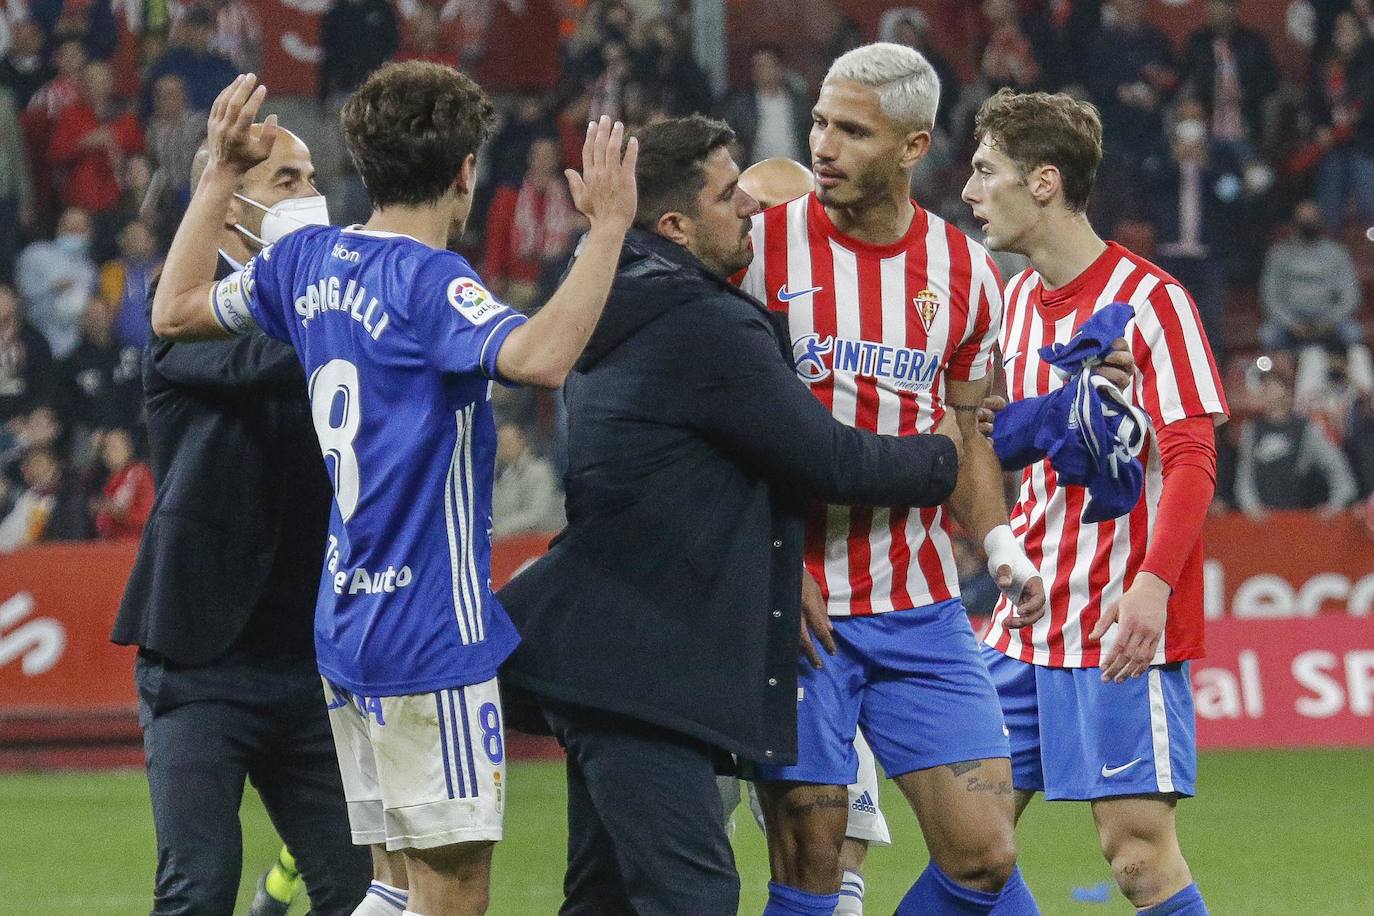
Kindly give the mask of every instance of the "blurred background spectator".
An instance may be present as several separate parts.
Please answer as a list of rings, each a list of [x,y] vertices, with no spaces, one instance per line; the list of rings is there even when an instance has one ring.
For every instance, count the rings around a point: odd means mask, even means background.
[[[16,269],[16,283],[24,302],[26,318],[44,335],[55,358],[63,358],[74,350],[80,339],[79,319],[96,288],[96,269],[89,254],[93,229],[90,215],[79,207],[69,207],[61,215],[54,239],[34,241],[21,253]]]
[[[1314,77],[1315,106],[1318,112],[1317,145],[1325,151],[1318,166],[1316,195],[1328,228],[1337,233],[1344,225],[1346,217],[1353,209],[1365,226],[1374,224],[1374,39],[1353,12],[1346,11],[1336,17],[1331,52],[1327,58],[1318,63]]]
[[[1323,346],[1334,344],[1345,348],[1357,384],[1366,389],[1374,388],[1374,379],[1364,333],[1358,314],[1363,294],[1352,257],[1343,245],[1328,237],[1315,201],[1302,201],[1293,210],[1290,236],[1274,243],[1265,259],[1260,291],[1265,320],[1260,329],[1260,342],[1270,351],[1302,351],[1301,358],[1308,363],[1323,360]]]
[[[811,126],[812,100],[804,90],[790,82],[779,48],[769,45],[761,45],[752,51],[750,57],[751,83],[728,97],[721,115],[736,130],[744,161],[752,163],[775,156],[809,162],[808,140]]]
[[[100,446],[101,461],[107,478],[100,495],[91,502],[95,525],[101,540],[138,541],[146,523],[154,501],[154,482],[151,470],[146,462],[136,457],[132,438],[126,429],[112,428],[102,436]]]
[[[483,278],[510,306],[524,310],[542,302],[556,287],[578,232],[585,227],[585,221],[574,207],[563,172],[558,145],[554,137],[535,138],[529,148],[527,172],[519,185],[503,185],[496,192],[489,209],[485,230],[486,242]]]
[[[5,424],[16,416],[27,413],[48,397],[52,375],[50,349],[44,336],[24,319],[17,293],[11,285],[0,282],[0,424]]]
[[[14,262],[18,249],[21,232],[32,227],[34,220],[34,203],[27,156],[20,130],[19,115],[12,89],[0,85],[0,282],[12,283]]]
[[[208,112],[219,92],[237,76],[239,71],[230,59],[212,48],[211,43],[213,25],[210,13],[203,6],[188,6],[172,28],[167,49],[149,68],[143,77],[144,90],[139,112],[146,120],[153,108],[152,91],[162,76],[170,74],[180,77],[188,95],[190,108],[199,112]]]
[[[533,452],[524,428],[517,423],[503,423],[498,429],[498,439],[492,513],[494,535],[501,536],[525,532],[547,532],[560,530],[564,525],[563,496],[551,463]]]
[[[57,168],[61,202],[66,206],[81,208],[99,219],[119,203],[121,187],[117,176],[123,171],[125,156],[143,149],[142,131],[135,114],[113,96],[113,76],[109,66],[102,61],[91,61],[82,69],[79,99],[64,109],[54,123],[49,148],[50,159]]]
[[[1262,410],[1259,415],[1244,421],[1239,438],[1235,492],[1238,507],[1255,521],[1263,521],[1271,509],[1318,509],[1328,517],[1351,503],[1356,495],[1355,480],[1345,456],[1310,419],[1296,412],[1291,383],[1274,370],[1264,374],[1259,384]]]

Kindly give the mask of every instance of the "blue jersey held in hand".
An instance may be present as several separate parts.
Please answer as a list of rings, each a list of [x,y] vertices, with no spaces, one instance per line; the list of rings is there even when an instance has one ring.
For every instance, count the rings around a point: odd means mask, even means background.
[[[1135,311],[1129,304],[1117,302],[1106,306],[1084,323],[1070,341],[1041,348],[1038,354],[1069,382],[1050,394],[1011,403],[994,418],[993,447],[1004,470],[1018,470],[1047,456],[1061,483],[1087,487],[1089,496],[1081,520],[1096,523],[1128,514],[1140,499],[1145,478],[1139,456],[1151,427],[1149,417],[1106,380],[1091,373],[1110,353],[1113,341],[1122,336]]]
[[[490,518],[496,437],[489,396],[499,350],[507,335],[527,319],[495,300],[463,257],[404,236],[353,228],[309,227],[293,232],[215,286],[211,304],[221,325],[240,334],[256,327],[294,346],[307,374],[314,425],[335,490],[315,620],[317,659],[323,675],[350,691],[371,696],[421,693],[486,681],[515,647],[519,637],[490,589]]]

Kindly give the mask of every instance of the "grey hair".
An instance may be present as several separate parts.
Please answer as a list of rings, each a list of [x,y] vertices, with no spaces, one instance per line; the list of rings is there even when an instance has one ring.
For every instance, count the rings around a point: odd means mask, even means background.
[[[882,110],[891,119],[908,128],[928,131],[933,128],[940,95],[940,84],[932,65],[921,53],[907,46],[888,42],[877,42],[858,47],[842,55],[833,62],[823,81],[844,80],[872,88],[877,92]]]

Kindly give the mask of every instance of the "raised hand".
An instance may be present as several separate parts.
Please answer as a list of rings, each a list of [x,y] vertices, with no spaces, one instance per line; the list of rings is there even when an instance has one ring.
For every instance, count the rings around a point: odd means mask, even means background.
[[[581,174],[571,168],[565,171],[574,204],[589,220],[594,228],[599,224],[623,231],[633,222],[637,207],[637,191],[635,173],[638,151],[638,139],[631,137],[626,144],[624,138],[625,126],[604,116],[597,122],[589,123],[583,150],[583,168]]]
[[[266,95],[266,87],[258,84],[255,74],[242,74],[221,92],[211,107],[207,125],[207,145],[211,164],[227,168],[240,175],[262,162],[270,155],[277,132],[277,117],[270,114],[263,124],[255,124],[254,120]]]

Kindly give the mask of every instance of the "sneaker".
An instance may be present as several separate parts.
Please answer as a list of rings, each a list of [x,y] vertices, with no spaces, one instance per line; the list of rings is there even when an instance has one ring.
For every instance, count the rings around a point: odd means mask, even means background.
[[[290,908],[290,899],[284,902],[277,899],[268,892],[266,884],[271,868],[261,874],[257,885],[257,889],[250,910],[250,916],[286,916]]]

